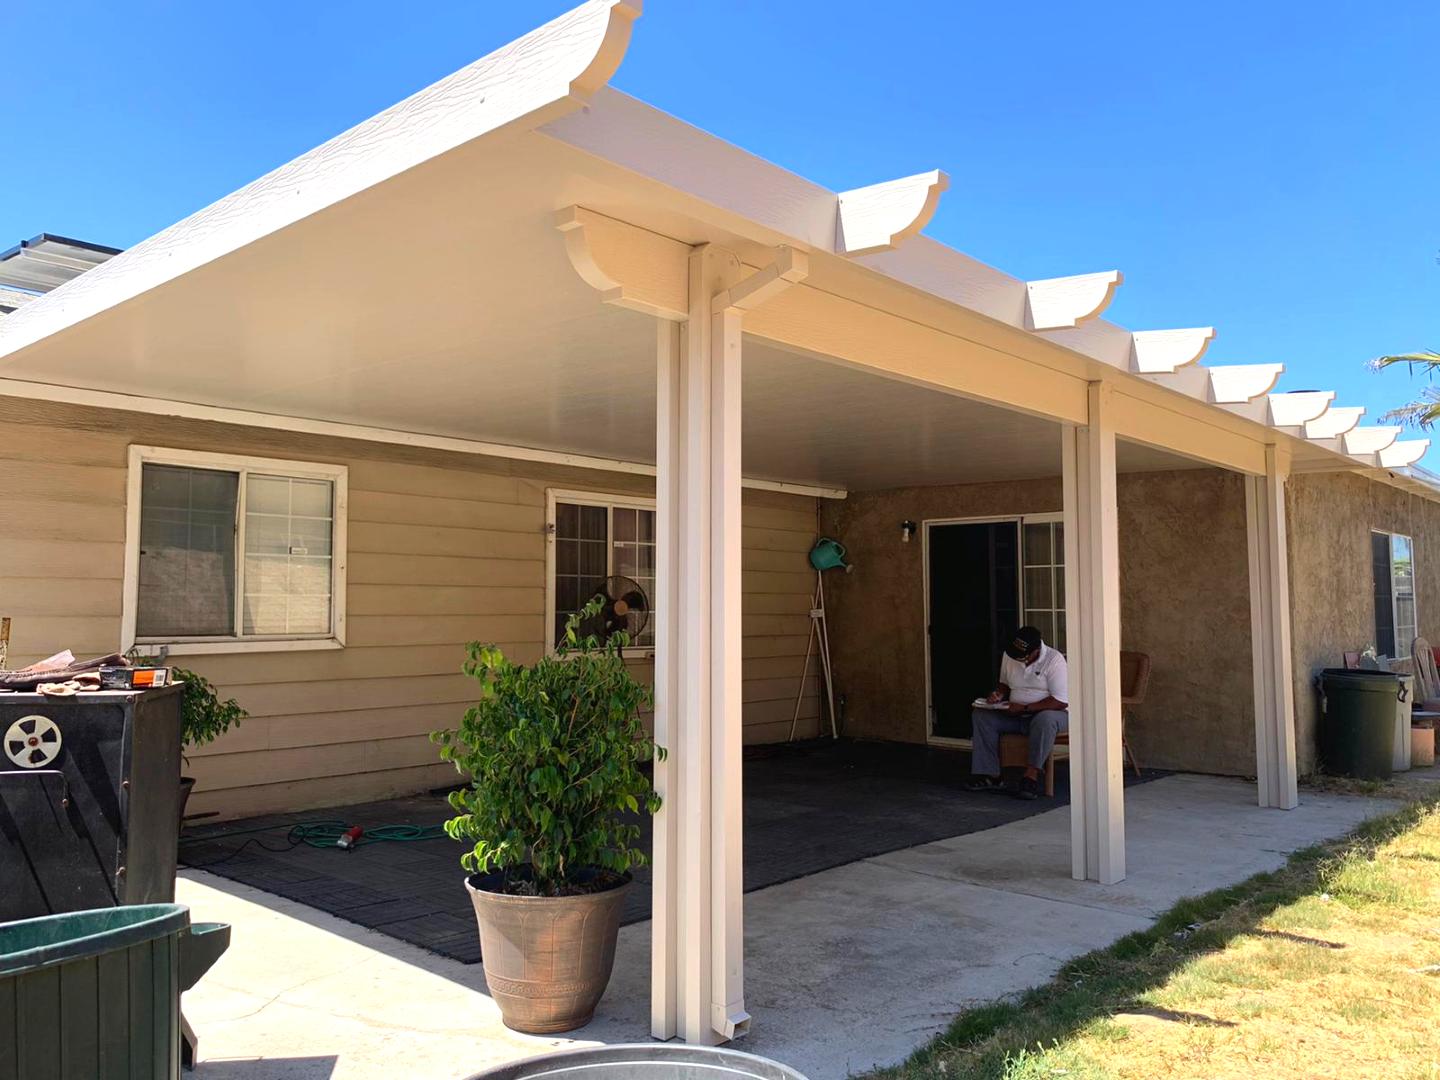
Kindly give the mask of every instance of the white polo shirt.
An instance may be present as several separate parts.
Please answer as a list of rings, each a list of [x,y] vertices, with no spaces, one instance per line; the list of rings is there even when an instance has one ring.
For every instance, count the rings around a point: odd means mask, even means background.
[[[1001,663],[999,680],[1010,688],[1009,700],[1021,704],[1030,704],[1052,697],[1068,705],[1068,671],[1065,656],[1043,642],[1034,664],[1026,665],[1004,653]]]

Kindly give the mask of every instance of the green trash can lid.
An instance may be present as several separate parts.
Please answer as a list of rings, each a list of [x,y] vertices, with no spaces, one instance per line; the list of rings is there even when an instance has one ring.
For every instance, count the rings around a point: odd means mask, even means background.
[[[1342,689],[1387,694],[1393,696],[1399,692],[1399,673],[1363,669],[1327,668],[1321,674],[1323,686],[1328,689]]]
[[[171,904],[135,905],[95,909],[52,915],[0,924],[0,976],[15,974],[124,948],[180,932],[189,926],[189,910],[185,905]]]

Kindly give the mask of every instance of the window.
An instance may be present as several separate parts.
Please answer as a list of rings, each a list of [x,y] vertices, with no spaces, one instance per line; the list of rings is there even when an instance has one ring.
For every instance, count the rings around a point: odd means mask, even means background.
[[[1410,536],[1372,531],[1372,569],[1375,599],[1375,646],[1378,654],[1392,657],[1407,656],[1418,631],[1415,596],[1414,547]]]
[[[1064,525],[1059,518],[1026,517],[1022,525],[1022,565],[1023,622],[1039,629],[1045,642],[1062,653],[1066,652],[1066,610],[1064,568]]]
[[[566,492],[550,492],[550,521],[552,526],[551,563],[548,594],[552,645],[563,637],[566,619],[589,602],[610,575],[623,575],[638,583],[653,606],[656,557],[655,514],[652,501]],[[654,642],[654,610],[634,645],[651,646]]]
[[[330,647],[343,642],[345,468],[335,466],[132,447],[127,515],[126,644],[165,644],[181,652],[229,652],[238,646],[275,648],[277,643],[307,643],[299,647]]]

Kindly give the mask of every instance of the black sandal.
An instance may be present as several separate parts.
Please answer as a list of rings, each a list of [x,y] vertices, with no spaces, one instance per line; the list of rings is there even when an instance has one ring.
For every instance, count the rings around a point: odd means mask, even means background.
[[[965,790],[971,792],[1001,792],[1006,790],[1002,778],[982,775],[976,775],[965,786]]]

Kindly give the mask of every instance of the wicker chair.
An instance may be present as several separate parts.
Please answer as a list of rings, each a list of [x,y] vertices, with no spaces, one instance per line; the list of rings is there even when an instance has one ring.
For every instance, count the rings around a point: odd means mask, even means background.
[[[1139,763],[1124,733],[1127,707],[1143,704],[1147,692],[1153,663],[1148,653],[1122,650],[1120,654],[1120,669],[1122,720],[1122,749],[1137,777],[1141,775]],[[1028,763],[1028,735],[1001,735],[999,742],[999,756],[1002,769],[1009,767],[1024,768]],[[1056,739],[1056,749],[1047,760],[1044,767],[1044,790],[1048,798],[1054,796],[1054,773],[1056,757],[1068,757],[1069,733],[1061,733]]]

